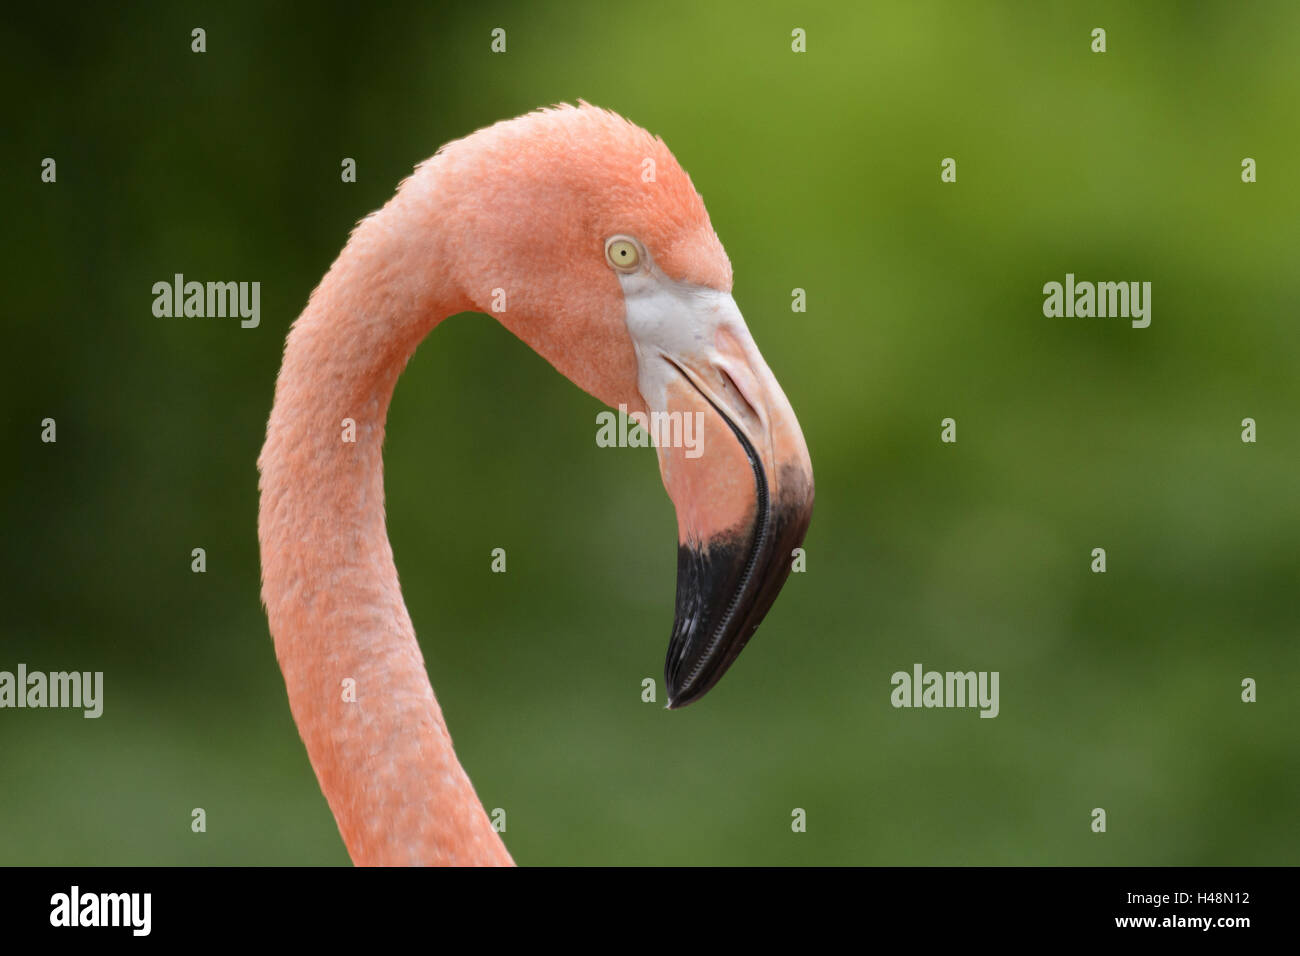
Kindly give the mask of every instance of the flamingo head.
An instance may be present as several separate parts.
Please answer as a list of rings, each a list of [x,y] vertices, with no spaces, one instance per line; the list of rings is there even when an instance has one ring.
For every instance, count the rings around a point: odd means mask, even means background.
[[[459,227],[444,255],[452,261],[464,301],[495,317],[573,382],[612,407],[622,406],[651,433],[664,483],[678,515],[677,611],[665,668],[669,708],[693,703],[715,685],[755,632],[787,578],[811,518],[814,490],[809,451],[790,404],[755,344],[731,293],[732,269],[697,191],[663,142],[609,111],[583,104],[539,111],[477,132],[442,149],[439,166],[451,172],[441,190]]]

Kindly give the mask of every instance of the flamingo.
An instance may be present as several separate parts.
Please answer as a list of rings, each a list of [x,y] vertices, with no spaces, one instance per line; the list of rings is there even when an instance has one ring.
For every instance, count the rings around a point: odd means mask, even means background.
[[[814,487],[808,449],[791,406],[758,350],[731,294],[733,272],[700,197],[663,141],[614,113],[579,100],[503,121],[446,145],[409,175],[384,207],[360,221],[287,336],[259,466],[262,596],[294,719],[349,854],[356,865],[513,865],[457,758],[401,593],[385,522],[381,445],[395,381],[419,342],[445,317],[468,310],[491,314],[565,376],[605,404],[634,413],[691,414],[704,425],[695,451],[661,439],[655,448],[664,484],[678,515],[676,615],[664,671],[669,710],[695,702],[717,683],[753,634],[785,582],[810,520]]]

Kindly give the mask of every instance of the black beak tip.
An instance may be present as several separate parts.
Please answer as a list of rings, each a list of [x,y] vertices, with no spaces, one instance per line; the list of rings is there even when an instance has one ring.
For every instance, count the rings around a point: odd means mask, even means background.
[[[743,643],[732,640],[722,643],[717,653],[695,656],[700,654],[698,635],[688,628],[680,631],[676,644],[690,649],[685,659],[671,651],[665,670],[665,681],[668,701],[665,709],[680,710],[700,700],[709,693],[730,665]],[[688,666],[691,660],[695,660],[696,666]],[[672,666],[675,659],[678,666]]]
[[[698,700],[704,694],[698,693],[683,693],[682,689],[669,686],[668,700],[665,709],[672,710],[680,710]]]
[[[747,453],[754,471],[756,507],[752,527],[737,527],[704,543],[679,543],[676,606],[673,631],[664,667],[669,710],[678,710],[705,696],[721,679],[754,634],[790,574],[790,550],[803,541],[811,514],[811,483],[795,474],[784,479],[789,491],[773,502],[767,476],[747,437],[732,424],[732,428]]]
[[[691,702],[691,698],[685,698],[682,692],[682,688],[674,683],[671,676],[666,675],[667,691],[667,702],[664,709],[673,710],[678,710],[684,707]]]

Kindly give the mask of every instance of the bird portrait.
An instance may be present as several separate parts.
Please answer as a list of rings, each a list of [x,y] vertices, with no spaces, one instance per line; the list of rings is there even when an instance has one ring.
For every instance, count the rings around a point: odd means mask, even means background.
[[[385,522],[382,447],[393,387],[415,348],[440,321],[463,310],[489,313],[579,387],[603,402],[645,416],[685,416],[702,424],[690,448],[666,430],[656,449],[661,476],[677,514],[677,588],[664,676],[670,710],[698,701],[720,680],[749,642],[786,581],[811,518],[815,488],[808,449],[793,409],[755,343],[732,296],[733,270],[692,182],[662,141],[611,111],[583,103],[544,109],[488,127],[444,147],[417,168],[385,206],[360,222],[289,333],[259,465],[262,593],[295,721],[349,852],[356,864],[506,864],[512,861],[457,758],[401,593]]]

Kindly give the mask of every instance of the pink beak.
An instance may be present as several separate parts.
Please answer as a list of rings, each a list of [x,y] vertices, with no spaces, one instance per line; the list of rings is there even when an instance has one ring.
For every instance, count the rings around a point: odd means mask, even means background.
[[[673,355],[663,350],[641,359],[666,361],[672,368],[657,391],[668,412],[689,415],[702,426],[694,449],[658,442],[661,475],[678,517],[678,562],[676,615],[665,667],[670,710],[697,701],[720,680],[758,628],[788,577],[810,521],[814,497],[813,475],[807,447],[792,407],[759,352],[733,303],[734,315],[721,315],[707,340]]]

